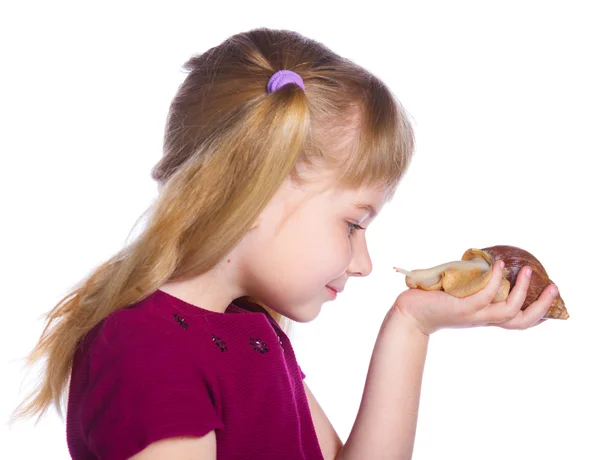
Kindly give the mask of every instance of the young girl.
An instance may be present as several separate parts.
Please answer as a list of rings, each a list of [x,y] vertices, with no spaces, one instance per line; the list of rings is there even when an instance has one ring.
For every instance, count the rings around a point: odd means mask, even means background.
[[[553,285],[537,301],[521,312],[528,284],[528,266],[522,270],[507,302],[490,304],[501,283],[501,262],[495,263],[491,280],[483,291],[462,300],[443,293],[406,289],[391,304],[377,338],[358,415],[347,442],[343,444],[306,384],[285,329],[284,320],[307,322],[317,317],[323,303],[342,290],[352,276],[367,276],[372,270],[364,231],[392,196],[410,161],[413,150],[413,131],[403,108],[381,80],[317,42],[290,31],[257,29],[234,36],[185,64],[189,73],[172,102],[165,132],[164,155],[151,174],[161,187],[144,232],[85,279],[50,312],[47,325],[29,360],[46,359],[42,386],[16,411],[16,417],[43,414],[52,404],[61,412],[61,399],[68,394],[66,426],[69,450],[74,459],[376,459],[410,459],[413,449],[423,368],[430,334],[442,328],[490,325],[523,330],[538,323],[553,300]]]

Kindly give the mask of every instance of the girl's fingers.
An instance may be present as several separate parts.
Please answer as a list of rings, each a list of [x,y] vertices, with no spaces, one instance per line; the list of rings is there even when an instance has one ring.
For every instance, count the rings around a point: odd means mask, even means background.
[[[530,328],[535,327],[543,323],[548,320],[546,318],[542,318],[530,327]],[[489,323],[490,324],[485,324],[485,326],[490,326],[503,327],[503,324],[499,324]]]
[[[484,288],[478,292],[469,296],[464,299],[465,303],[465,308],[469,313],[473,314],[479,323],[479,318],[481,310],[491,303],[499,289],[500,288],[503,275],[502,273],[504,265],[503,261],[496,261],[492,267],[492,277]]]
[[[502,323],[510,320],[516,317],[520,314],[522,306],[526,298],[531,278],[531,274],[532,270],[530,266],[524,266],[519,271],[515,285],[511,290],[509,295],[506,301],[494,303],[481,313],[486,316],[486,322],[493,323]]]
[[[507,329],[526,329],[544,321],[543,317],[548,310],[549,310],[558,290],[555,285],[549,285],[542,292],[537,300],[530,304],[525,310],[520,312],[518,316],[504,323],[497,324],[497,326]]]

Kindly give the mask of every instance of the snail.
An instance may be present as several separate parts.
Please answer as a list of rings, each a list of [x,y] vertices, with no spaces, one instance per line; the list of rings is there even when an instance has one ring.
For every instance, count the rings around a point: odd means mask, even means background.
[[[521,268],[527,265],[533,269],[526,297],[522,309],[524,309],[537,299],[546,286],[553,283],[540,261],[530,253],[520,248],[506,245],[499,245],[481,249],[470,248],[464,253],[461,260],[443,264],[427,269],[407,270],[395,267],[396,271],[406,275],[405,284],[410,288],[416,288],[424,290],[440,290],[459,298],[467,297],[483,289],[491,278],[492,272],[491,267],[498,260],[503,260],[505,264],[502,282],[493,302],[504,301],[515,284],[517,274]],[[559,292],[543,318],[568,319],[570,315],[567,311]]]

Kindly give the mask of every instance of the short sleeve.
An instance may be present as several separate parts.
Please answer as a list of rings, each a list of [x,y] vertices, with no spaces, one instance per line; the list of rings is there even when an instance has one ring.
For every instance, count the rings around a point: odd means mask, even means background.
[[[298,365],[298,369],[300,373],[301,379],[304,380],[306,376],[303,372],[300,366],[301,365]]]
[[[215,406],[216,391],[209,373],[191,352],[192,347],[185,347],[171,335],[150,323],[130,325],[125,322],[97,336],[90,349],[89,368],[89,378],[80,409],[80,422],[90,450],[100,459],[118,460],[127,458],[139,452],[152,443],[162,439],[178,436],[201,437],[211,431],[225,427]]]

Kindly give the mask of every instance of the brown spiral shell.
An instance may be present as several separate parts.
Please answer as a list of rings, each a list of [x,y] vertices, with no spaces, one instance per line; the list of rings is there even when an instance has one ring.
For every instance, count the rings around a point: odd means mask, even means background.
[[[461,260],[468,260],[478,257],[485,258],[487,262],[491,265],[498,260],[503,260],[505,264],[504,273],[504,277],[510,284],[510,291],[514,287],[519,270],[525,266],[530,266],[532,270],[530,282],[526,297],[522,309],[524,309],[537,299],[544,289],[550,284],[554,284],[547,273],[540,261],[528,251],[514,246],[504,245],[498,245],[477,250],[472,248],[466,251]],[[564,302],[559,292],[544,318],[566,319],[570,317],[566,309]]]

